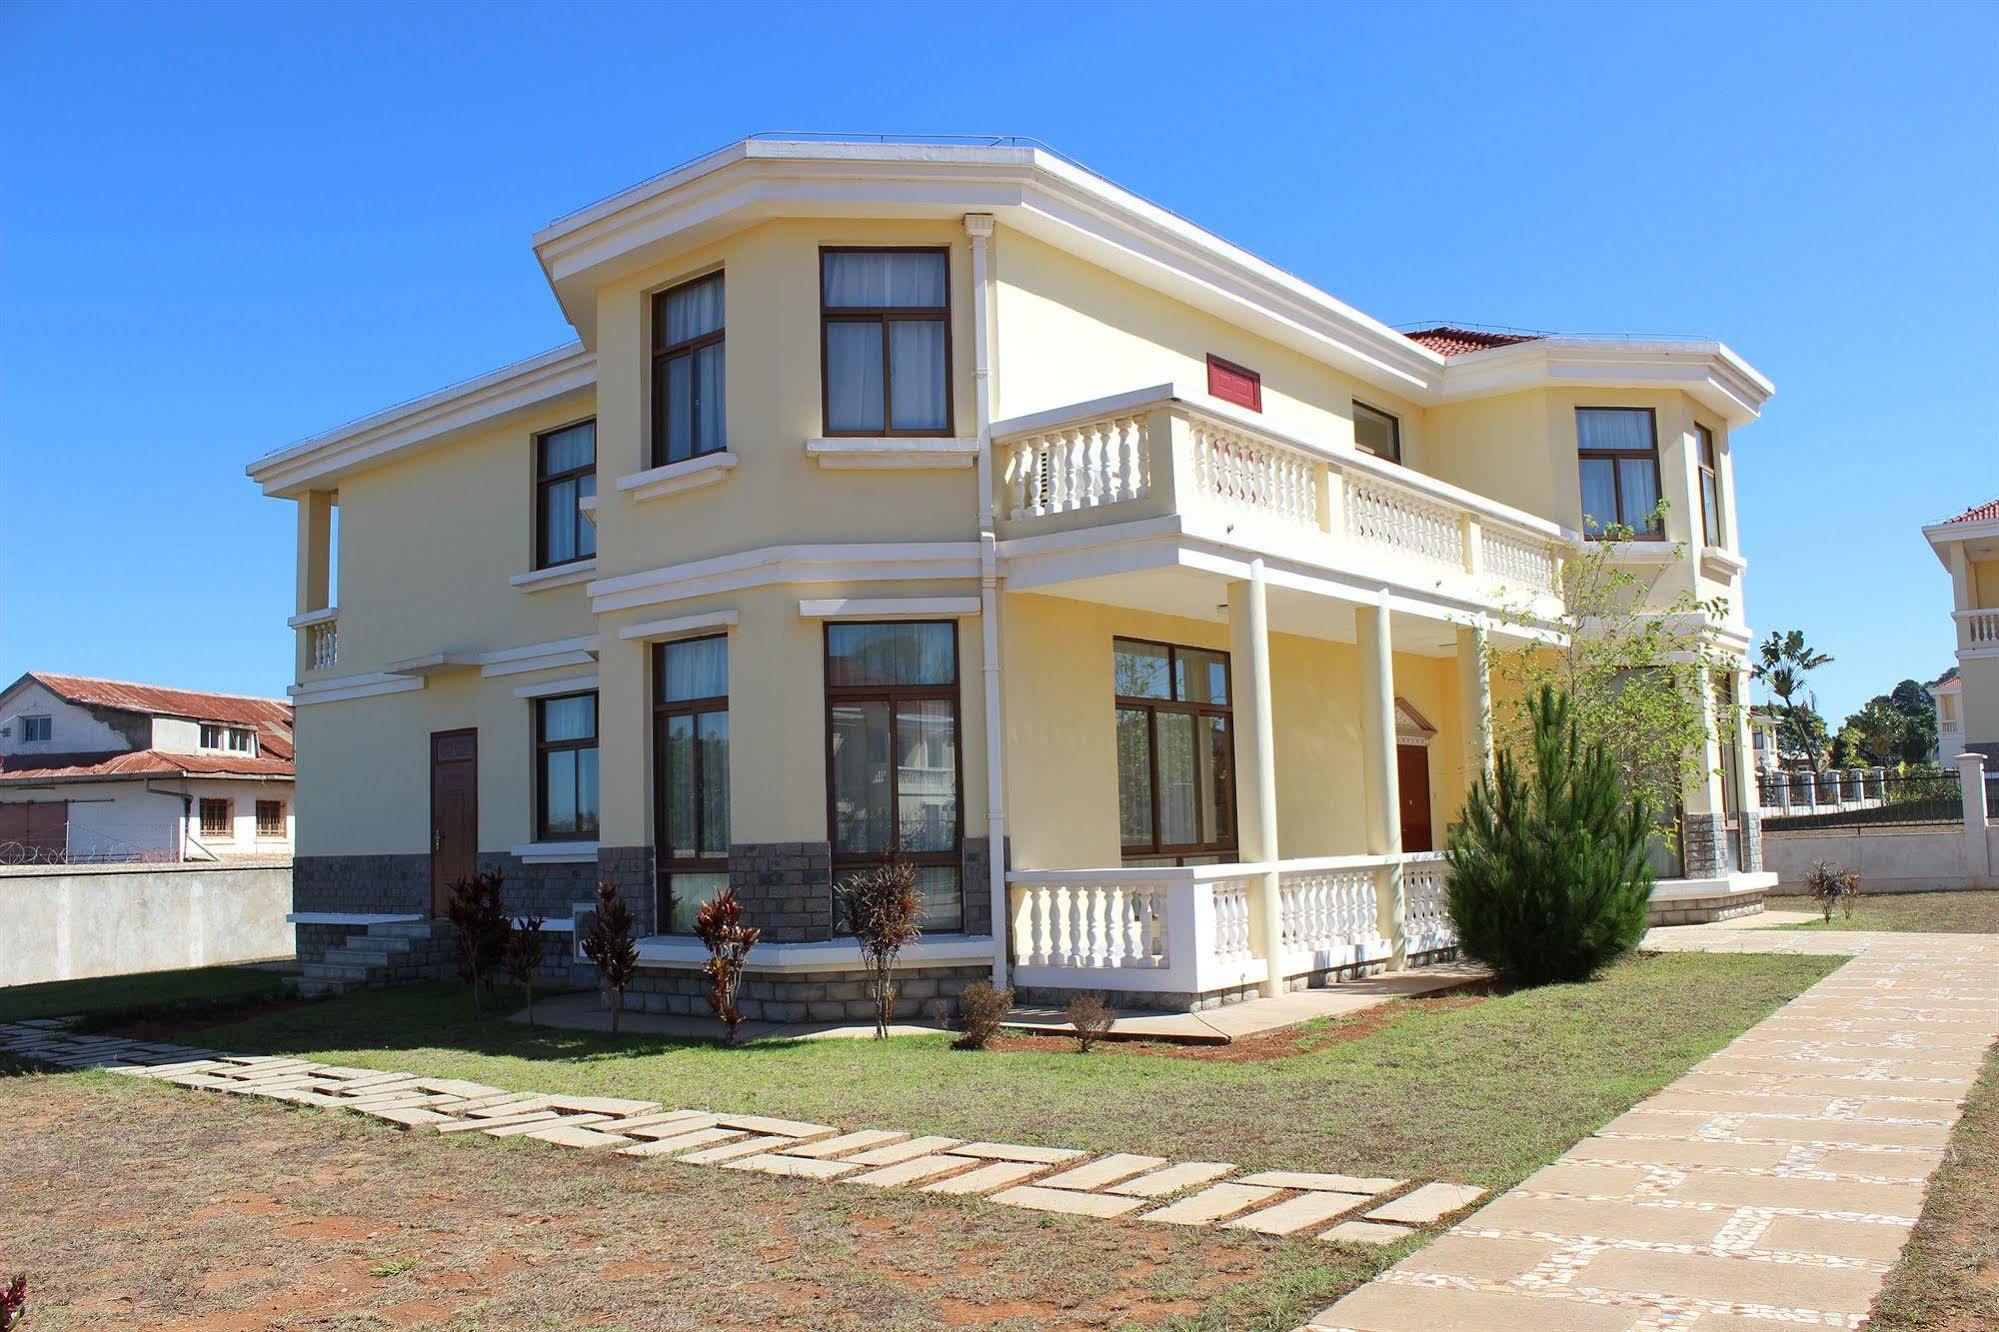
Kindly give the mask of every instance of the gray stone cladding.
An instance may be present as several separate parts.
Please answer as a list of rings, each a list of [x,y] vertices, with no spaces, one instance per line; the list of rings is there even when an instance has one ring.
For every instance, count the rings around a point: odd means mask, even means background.
[[[1743,810],[1739,816],[1742,829],[1743,851],[1743,870],[1749,872],[1760,872],[1764,869],[1763,822],[1761,814],[1757,811]]]
[[[572,900],[580,903],[594,900],[597,880],[612,885],[634,913],[638,937],[645,937],[656,932],[654,859],[650,847],[599,847],[596,865],[591,868],[593,877]]]
[[[426,854],[371,854],[367,855],[299,856],[294,859],[293,910],[300,912],[371,914],[428,914],[430,906],[430,857]]]
[[[1688,813],[1683,816],[1684,839],[1683,852],[1683,872],[1685,877],[1697,879],[1718,877],[1721,873],[1721,849],[1727,844],[1724,815]]]
[[[749,973],[744,976],[737,1003],[747,1020],[776,1022],[872,1020],[874,1013],[863,974],[858,971],[826,971],[776,975]],[[952,1016],[957,1012],[957,997],[968,984],[991,978],[989,965],[897,968],[898,993],[896,1011],[899,1020],[919,1020],[931,1016],[936,1001],[943,1000]],[[681,969],[643,968],[625,992],[627,1010],[706,1017],[712,1013],[706,998],[707,981],[699,972]]]
[[[822,941],[833,938],[832,876],[830,842],[734,843],[729,852],[729,875],[743,909],[745,922],[760,928],[764,940],[775,943]]]

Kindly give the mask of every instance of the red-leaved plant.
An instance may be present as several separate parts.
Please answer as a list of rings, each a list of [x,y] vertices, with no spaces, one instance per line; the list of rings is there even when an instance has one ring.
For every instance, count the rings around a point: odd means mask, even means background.
[[[611,997],[611,1033],[619,1032],[625,989],[635,975],[639,959],[635,937],[635,918],[629,906],[609,883],[599,883],[594,916],[581,944],[584,955],[598,968],[600,983]]]
[[[892,974],[901,950],[921,937],[922,896],[916,886],[916,868],[892,852],[884,855],[879,864],[855,875],[839,895],[843,923],[859,944],[868,977],[868,987],[876,1012],[876,1039],[886,1039],[893,1015],[896,992]]]
[[[733,888],[729,886],[699,908],[693,931],[708,949],[710,956],[703,969],[709,981],[708,1001],[718,1018],[725,1024],[729,1045],[737,1044],[742,1015],[736,1003],[746,955],[760,938],[760,928],[742,924],[742,910]]]
[[[24,1325],[26,1308],[26,1275],[16,1275],[4,1288],[0,1288],[0,1332],[13,1332]]]

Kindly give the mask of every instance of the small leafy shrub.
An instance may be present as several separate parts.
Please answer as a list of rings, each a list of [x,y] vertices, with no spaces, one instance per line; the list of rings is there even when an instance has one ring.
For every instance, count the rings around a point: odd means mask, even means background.
[[[1090,994],[1074,997],[1067,1006],[1066,1015],[1073,1029],[1080,1053],[1090,1053],[1095,1044],[1110,1030],[1116,1019],[1116,1012],[1108,1006],[1101,995]]]
[[[868,976],[869,991],[876,1013],[876,1039],[886,1039],[896,999],[892,973],[901,950],[921,936],[922,898],[916,887],[916,868],[892,853],[884,856],[880,864],[856,875],[839,895],[843,922],[859,943]]]
[[[959,996],[961,1013],[962,1033],[953,1048],[983,1051],[998,1032],[1013,1005],[1014,993],[1011,988],[1000,989],[985,980],[968,985]]]
[[[0,1288],[0,1332],[13,1332],[25,1325],[26,1309],[26,1275],[16,1275],[4,1288]]]
[[[1508,749],[1498,753],[1495,772],[1474,784],[1462,819],[1449,838],[1447,897],[1463,950],[1513,982],[1532,985],[1585,979],[1635,946],[1645,928],[1654,875],[1645,857],[1654,819],[1644,795],[1629,798],[1605,746],[1581,741],[1567,695],[1547,685],[1530,704],[1532,753],[1526,766]]]
[[[728,1044],[736,1046],[742,1017],[736,1001],[747,954],[760,938],[760,928],[743,925],[741,908],[732,884],[699,909],[694,929],[696,935],[708,949],[710,955],[702,970],[709,980],[708,1001],[715,1014],[726,1026]]]
[[[540,915],[529,914],[516,924],[509,924],[503,959],[506,971],[525,990],[528,1025],[534,1026],[533,995],[533,977],[543,960],[543,938],[541,931],[545,921]]]
[[[591,924],[581,945],[584,954],[598,969],[601,983],[611,996],[611,1033],[619,1033],[624,991],[635,975],[638,964],[634,916],[629,906],[610,884],[600,882],[597,887],[596,905]]]
[[[472,986],[476,1011],[483,1012],[481,997],[482,981],[489,991],[502,965],[511,926],[501,904],[503,877],[499,871],[490,871],[457,881],[451,887],[447,915],[456,928],[460,975]]]
[[[1854,903],[1860,891],[1860,877],[1857,872],[1845,870],[1836,862],[1819,858],[1808,873],[1805,881],[1807,893],[1821,910],[1823,921],[1829,924],[1836,908],[1842,910],[1844,919],[1851,920]]]

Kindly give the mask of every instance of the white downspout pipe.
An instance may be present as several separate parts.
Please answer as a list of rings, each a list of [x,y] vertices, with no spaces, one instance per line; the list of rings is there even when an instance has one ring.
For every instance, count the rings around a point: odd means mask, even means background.
[[[1006,880],[1006,815],[1004,745],[1001,702],[998,574],[991,429],[992,409],[989,318],[990,310],[990,240],[996,223],[990,214],[966,214],[963,220],[972,252],[975,393],[983,687],[986,752],[987,823],[991,930],[994,942],[993,985],[1002,990],[1008,985],[1010,903]]]

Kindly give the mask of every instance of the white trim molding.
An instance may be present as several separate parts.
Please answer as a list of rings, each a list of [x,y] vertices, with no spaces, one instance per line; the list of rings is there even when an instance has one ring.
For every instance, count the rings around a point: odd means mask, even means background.
[[[1722,581],[1729,581],[1741,576],[1746,569],[1747,562],[1742,556],[1723,547],[1712,545],[1704,545],[1700,554],[1701,570],[1704,575]]]
[[[618,636],[621,640],[636,641],[662,641],[686,636],[717,628],[732,628],[739,623],[740,613],[732,608],[708,613],[636,623],[618,629]]]
[[[531,699],[573,693],[592,692],[599,688],[599,674],[593,673],[588,675],[561,678],[554,680],[537,682],[517,687],[512,691],[516,699]]]
[[[977,438],[843,438],[808,438],[804,445],[806,454],[825,470],[910,470],[923,469],[968,470],[975,466],[979,449]]]
[[[646,501],[698,489],[727,480],[740,461],[738,455],[730,451],[721,451],[652,468],[616,479],[615,488],[635,501]]]
[[[799,615],[804,618],[833,619],[894,619],[950,617],[957,618],[980,615],[982,608],[981,598],[977,596],[955,597],[862,598],[805,600],[799,601]]]
[[[417,914],[386,914],[319,912],[291,912],[283,918],[288,923],[314,925],[366,926],[376,924],[419,922],[427,918]]]
[[[510,848],[511,854],[526,864],[592,863],[597,859],[598,842],[593,841],[554,841],[514,845]]]
[[[444,673],[449,671],[479,667],[482,662],[481,654],[474,652],[437,652],[385,663],[385,671],[393,675],[424,676]]]
[[[783,584],[876,581],[976,580],[980,574],[978,543],[968,542],[876,543],[776,546],[621,575],[592,582],[588,588],[596,613],[676,602],[712,594]]]
[[[353,675],[289,686],[287,692],[296,707],[422,690],[426,685],[425,677],[382,672]]]
[[[509,577],[509,584],[521,592],[534,593],[585,582],[593,578],[597,569],[596,557],[592,556],[543,569],[532,570]]]
[[[486,652],[479,658],[482,675],[489,678],[560,668],[588,665],[596,661],[599,648],[599,636],[590,635]]]
[[[287,622],[288,626],[294,629],[300,629],[338,619],[338,607],[327,607],[306,612],[289,618]]]

